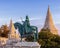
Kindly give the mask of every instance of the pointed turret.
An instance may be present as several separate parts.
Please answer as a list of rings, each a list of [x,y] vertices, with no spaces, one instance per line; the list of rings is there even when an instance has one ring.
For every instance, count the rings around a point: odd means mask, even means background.
[[[10,32],[12,33],[16,32],[14,25],[11,19],[10,22]]]
[[[56,34],[58,34],[58,32],[54,25],[51,12],[50,11],[50,7],[48,5],[48,9],[46,18],[45,23],[43,29],[49,29],[51,33]]]
[[[19,38],[19,35],[17,34],[13,23],[11,19],[10,21],[9,30],[10,30],[9,34],[9,38]]]

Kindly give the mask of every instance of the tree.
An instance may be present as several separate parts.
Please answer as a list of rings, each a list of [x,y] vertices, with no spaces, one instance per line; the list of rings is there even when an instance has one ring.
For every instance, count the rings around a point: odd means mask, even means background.
[[[9,29],[7,25],[2,25],[0,29],[1,35],[3,37],[8,37]]]
[[[39,35],[38,43],[41,44],[41,48],[59,48],[60,46],[60,36],[59,35],[55,35],[50,32],[49,29],[45,29],[47,30],[43,29],[38,33]]]
[[[27,36],[25,40],[28,42],[33,42],[34,41],[34,37],[32,36]]]

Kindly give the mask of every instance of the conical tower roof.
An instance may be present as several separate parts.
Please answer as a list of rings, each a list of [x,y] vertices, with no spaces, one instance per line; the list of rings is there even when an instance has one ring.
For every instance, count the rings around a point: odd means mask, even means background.
[[[58,34],[57,29],[56,30],[55,26],[53,22],[52,15],[50,11],[50,7],[48,5],[48,9],[46,18],[45,23],[43,28],[45,29],[49,29],[51,33],[56,34]]]
[[[16,32],[14,25],[12,21],[13,20],[10,20],[10,24],[9,29],[10,29],[10,33],[12,33]]]
[[[9,38],[19,38],[19,35],[17,34],[13,23],[11,19],[10,21],[9,30],[10,30],[9,34]]]

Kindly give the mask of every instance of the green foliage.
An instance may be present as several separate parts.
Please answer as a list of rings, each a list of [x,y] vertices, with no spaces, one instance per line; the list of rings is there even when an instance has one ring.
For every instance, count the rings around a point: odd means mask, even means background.
[[[27,36],[25,40],[28,42],[33,42],[34,41],[34,37],[32,36],[28,36],[28,38]]]
[[[39,36],[38,43],[41,44],[41,48],[60,48],[60,36],[59,35],[55,35],[51,33],[48,29],[44,30],[46,29],[42,29],[39,33]]]
[[[41,46],[41,48],[60,48],[60,36],[59,35],[55,35],[51,33],[49,29],[42,29],[38,34],[39,37],[38,42]],[[33,37],[29,37],[25,39],[27,39],[27,41],[33,41],[35,39]]]

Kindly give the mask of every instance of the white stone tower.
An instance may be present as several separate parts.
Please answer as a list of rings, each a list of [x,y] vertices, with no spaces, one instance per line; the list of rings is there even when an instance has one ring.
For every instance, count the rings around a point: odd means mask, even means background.
[[[47,27],[50,31],[50,32],[54,34],[58,34],[58,32],[56,28],[55,27],[54,22],[53,24],[52,14],[51,14],[49,6],[48,5],[48,9],[46,18],[45,23],[43,29],[47,29]]]
[[[19,38],[19,36],[16,31],[13,23],[11,19],[10,21],[9,30],[10,30],[9,34],[9,38]]]

